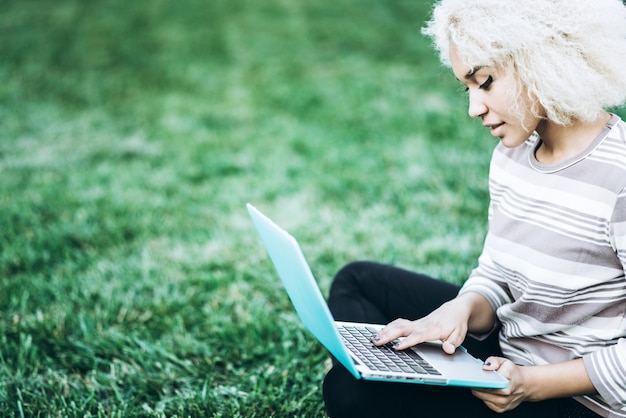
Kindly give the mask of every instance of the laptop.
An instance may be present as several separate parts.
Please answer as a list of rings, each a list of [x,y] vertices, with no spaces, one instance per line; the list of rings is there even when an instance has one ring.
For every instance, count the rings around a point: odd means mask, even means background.
[[[370,339],[373,334],[385,325],[375,324],[352,323],[335,321],[296,239],[249,203],[247,209],[296,311],[303,324],[332,355],[357,379],[384,381],[499,389],[507,387],[508,381],[496,372],[482,370],[483,362],[469,354],[463,347],[459,347],[454,354],[450,355],[443,352],[440,343],[435,342],[423,343],[402,351],[395,350],[389,345],[379,347],[374,345]]]

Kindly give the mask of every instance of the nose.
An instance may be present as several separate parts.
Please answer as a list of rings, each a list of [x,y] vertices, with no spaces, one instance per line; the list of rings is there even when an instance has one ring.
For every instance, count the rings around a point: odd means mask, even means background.
[[[481,91],[471,91],[474,89],[469,89],[469,100],[468,113],[470,117],[474,118],[478,118],[483,116],[487,113],[488,109],[485,103],[482,99]]]

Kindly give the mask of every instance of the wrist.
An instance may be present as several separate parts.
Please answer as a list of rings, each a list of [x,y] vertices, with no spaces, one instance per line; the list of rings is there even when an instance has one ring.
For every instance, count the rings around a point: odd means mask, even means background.
[[[522,378],[526,400],[533,402],[555,398],[567,397],[597,393],[592,384],[584,367],[582,359],[578,359],[559,363],[534,366],[521,366],[519,367]]]
[[[482,294],[470,291],[461,294],[455,299],[465,310],[468,327],[469,331],[475,333],[481,333],[489,331],[493,328],[495,321],[495,314],[488,300]]]
[[[543,386],[543,380],[537,376],[541,370],[539,366],[520,366],[519,369],[522,376],[523,388],[523,392],[525,395],[525,400],[531,402],[538,402],[550,398],[551,396],[545,389]]]

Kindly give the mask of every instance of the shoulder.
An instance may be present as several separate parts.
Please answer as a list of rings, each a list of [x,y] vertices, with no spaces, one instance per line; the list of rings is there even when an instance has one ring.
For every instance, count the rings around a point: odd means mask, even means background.
[[[616,172],[615,175],[619,172],[623,173],[623,178],[626,185],[626,123],[619,116],[614,115],[605,138],[598,146],[590,156],[596,163],[604,165],[607,170]]]
[[[616,121],[611,130],[611,135],[615,135],[619,137],[626,143],[626,122],[618,115],[613,115]]]

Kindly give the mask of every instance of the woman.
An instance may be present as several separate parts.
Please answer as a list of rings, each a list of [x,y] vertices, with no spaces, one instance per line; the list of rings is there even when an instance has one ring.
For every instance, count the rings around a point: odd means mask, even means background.
[[[470,116],[476,118],[500,140],[493,153],[490,169],[489,229],[478,264],[462,288],[388,265],[366,262],[351,263],[338,273],[329,294],[329,306],[337,320],[389,324],[371,339],[378,346],[405,336],[395,347],[400,350],[427,340],[443,340],[443,350],[451,354],[461,343],[475,355],[485,359],[484,369],[496,370],[510,381],[508,388],[499,391],[357,381],[339,364],[335,364],[324,381],[324,398],[329,416],[484,417],[626,417],[626,124],[619,117],[604,110],[626,102],[626,8],[620,0],[440,0],[424,33],[431,36],[444,62],[468,91]]]

